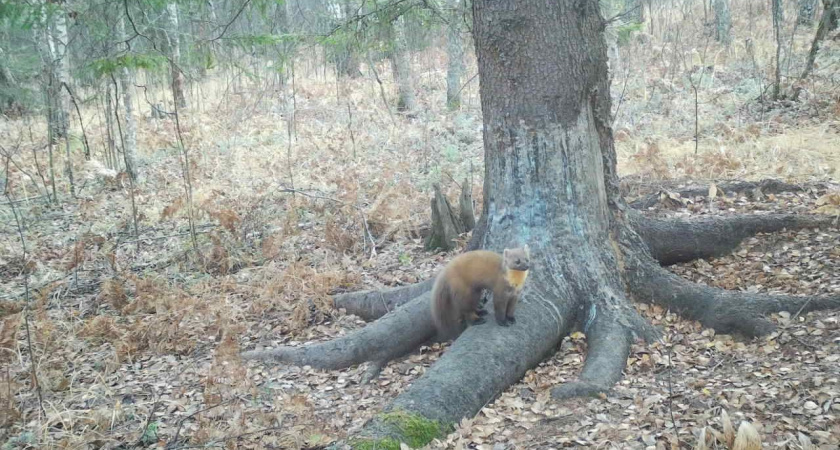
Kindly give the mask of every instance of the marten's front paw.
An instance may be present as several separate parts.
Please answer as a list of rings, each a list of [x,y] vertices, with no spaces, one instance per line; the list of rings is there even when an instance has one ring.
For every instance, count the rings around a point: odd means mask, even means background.
[[[486,321],[484,318],[480,317],[479,317],[472,322],[473,325],[478,325],[486,323]]]
[[[508,316],[507,319],[508,322],[515,325],[516,321],[515,317],[511,316]]]
[[[507,320],[505,319],[498,319],[496,320],[498,325],[505,327],[509,326],[509,324]]]
[[[488,311],[487,311],[483,309],[478,309],[476,312],[476,314],[480,317],[482,317],[488,314]]]

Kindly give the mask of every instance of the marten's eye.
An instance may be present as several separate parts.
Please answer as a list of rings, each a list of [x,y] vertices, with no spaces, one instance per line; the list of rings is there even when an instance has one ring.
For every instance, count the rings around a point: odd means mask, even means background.
[[[516,259],[516,264],[520,264],[521,263],[520,259]]]

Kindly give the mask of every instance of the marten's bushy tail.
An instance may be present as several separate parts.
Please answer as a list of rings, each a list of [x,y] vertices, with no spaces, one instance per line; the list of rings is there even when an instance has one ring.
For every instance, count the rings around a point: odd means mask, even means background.
[[[431,295],[431,311],[432,319],[438,334],[438,339],[443,340],[448,340],[460,333],[462,326],[451,287],[443,273],[439,275],[434,285]]]

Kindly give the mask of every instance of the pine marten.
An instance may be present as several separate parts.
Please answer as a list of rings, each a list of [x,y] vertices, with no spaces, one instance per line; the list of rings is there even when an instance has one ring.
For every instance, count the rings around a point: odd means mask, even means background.
[[[467,321],[477,325],[486,322],[483,317],[486,313],[478,304],[485,289],[493,292],[493,298],[495,317],[498,324],[505,327],[516,322],[514,311],[522,288],[530,267],[530,256],[529,249],[526,245],[520,248],[505,249],[503,255],[491,251],[479,250],[466,252],[454,258],[437,277],[432,291],[431,302],[432,317],[440,338],[449,338],[464,330]]]

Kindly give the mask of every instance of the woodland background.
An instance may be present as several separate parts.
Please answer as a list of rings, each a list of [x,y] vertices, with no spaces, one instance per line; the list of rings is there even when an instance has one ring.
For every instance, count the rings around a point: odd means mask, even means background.
[[[258,343],[291,344],[337,337],[365,323],[333,307],[331,294],[414,283],[432,276],[454,254],[424,249],[433,185],[455,199],[465,179],[480,205],[483,179],[482,125],[468,4],[458,0],[218,0],[0,1],[0,187],[5,197],[0,205],[0,422],[4,448],[168,447],[316,448],[359,428],[382,404],[425,370],[445,348],[438,343],[390,364],[372,384],[360,384],[366,367],[329,371],[241,362],[238,350]],[[676,216],[770,211],[840,213],[840,88],[838,16],[822,12],[840,7],[837,0],[613,0],[602,2],[611,52],[614,133],[624,187],[630,198],[661,192],[650,214]],[[553,403],[546,390],[579,372],[586,344],[575,334],[554,355],[434,448],[691,448],[705,425],[722,432],[721,410],[756,425],[767,448],[836,448],[840,435],[840,313],[775,315],[780,331],[754,342],[715,334],[658,308],[641,306],[642,313],[666,331],[666,344],[636,345],[622,381],[610,398]],[[724,288],[800,294],[840,293],[840,233],[805,230],[749,238],[733,255],[669,268],[692,280]],[[725,192],[720,180],[758,180],[772,178],[804,186],[790,193]],[[698,196],[675,195],[685,181],[718,183]]]

